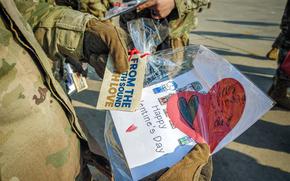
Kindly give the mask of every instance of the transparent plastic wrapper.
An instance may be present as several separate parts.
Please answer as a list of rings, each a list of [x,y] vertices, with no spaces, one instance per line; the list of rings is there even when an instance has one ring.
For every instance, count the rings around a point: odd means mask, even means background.
[[[67,73],[66,81],[65,81],[66,83],[67,93],[70,95],[74,92],[76,91],[76,87],[73,81],[73,71],[70,65],[71,64],[66,63],[64,66],[65,69]]]
[[[141,97],[146,69],[147,63],[154,62],[151,57],[151,53],[155,51],[156,47],[167,37],[168,33],[168,24],[166,20],[162,21],[157,21],[155,22],[151,19],[141,19],[137,21],[133,21],[128,23],[128,28],[132,38],[135,48],[129,51],[130,55],[128,59],[129,64],[128,66],[128,70],[120,74],[115,72],[114,71],[113,61],[111,57],[108,59],[97,105],[97,109],[107,110],[130,111],[135,111],[138,109]],[[157,72],[159,70],[155,68]]]
[[[166,50],[155,53],[147,58],[147,69],[139,109],[134,112],[127,112],[113,111],[107,112],[106,126],[105,131],[105,139],[109,157],[112,165],[113,174],[117,180],[139,180],[166,167],[170,167],[179,161],[193,148],[196,143],[207,143],[210,147],[211,153],[214,154],[247,130],[252,125],[273,106],[273,101],[225,59],[201,45],[192,45],[176,50]],[[142,33],[138,35],[139,28],[136,32],[132,26],[130,31],[135,33],[134,37],[140,40],[140,46],[145,44],[142,38]],[[141,25],[137,19],[137,24],[145,27],[147,25]]]
[[[143,3],[147,1],[148,0],[132,0],[132,1],[121,3],[115,3],[115,6],[108,11],[107,12],[105,18],[104,16],[104,20],[110,19],[117,16],[130,12],[136,9],[138,5]]]
[[[135,47],[138,51],[137,52],[141,54],[141,57],[146,55],[146,62],[147,66],[145,74],[144,86],[151,84],[164,78],[174,74],[177,69],[182,69],[189,66],[183,61],[180,61],[180,63],[174,62],[170,59],[173,57],[166,57],[166,54],[170,53],[173,50],[167,50],[160,52],[156,52],[157,47],[162,43],[169,34],[168,29],[168,23],[166,20],[160,21],[144,18],[139,19],[128,22],[128,30],[133,42]],[[183,54],[183,50],[176,50],[174,56],[178,56],[182,55],[179,59],[184,59]]]
[[[132,181],[132,177],[130,171],[130,170],[126,161],[125,155],[122,148],[116,129],[111,116],[109,112],[107,112],[106,115],[105,129],[104,136],[107,150],[107,154],[110,161],[111,166],[114,178],[114,180],[119,181]]]

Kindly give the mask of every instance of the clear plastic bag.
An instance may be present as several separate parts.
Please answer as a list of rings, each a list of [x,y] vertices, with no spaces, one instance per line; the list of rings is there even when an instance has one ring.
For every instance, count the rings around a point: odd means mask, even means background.
[[[107,151],[108,157],[109,159],[111,164],[111,168],[114,176],[114,180],[119,181],[131,181],[132,179],[131,173],[127,163],[118,135],[111,116],[109,112],[107,112],[106,115],[106,120],[105,124],[104,135]]]
[[[117,5],[112,8],[108,11],[107,12],[105,17],[104,20],[110,19],[117,16],[130,12],[136,9],[138,5],[143,3],[147,1],[148,0],[133,0],[128,2],[122,3],[117,3]]]
[[[166,167],[170,167],[182,159],[196,143],[206,142],[210,147],[212,155],[232,141],[245,131],[273,106],[273,101],[225,59],[201,45],[191,45],[180,49],[171,49],[157,52],[147,57],[147,67],[140,107],[136,112],[127,112],[113,111],[107,112],[105,139],[109,157],[116,180],[138,180]],[[148,44],[155,45],[162,40],[159,36],[153,34],[163,32],[147,30],[147,22],[141,19],[130,22],[129,27],[130,33],[137,47],[144,52],[153,51],[155,46],[147,46]],[[162,137],[162,153],[157,153],[154,141],[161,143]],[[155,37],[147,42],[148,37]],[[153,35],[146,35],[146,31]],[[154,133],[150,132],[154,127]],[[162,125],[159,118],[162,118]]]
[[[162,20],[162,21],[145,18],[142,18],[134,20],[128,22],[127,24],[129,33],[135,47],[136,48],[142,53],[146,53],[146,52],[150,53],[154,53],[156,50],[158,45],[160,45],[165,39],[168,35],[169,33],[167,20]]]
[[[144,84],[147,85],[152,82],[160,80],[168,75],[163,74],[167,69],[171,63],[172,63],[172,69],[177,66],[175,64],[169,61],[164,61],[164,59],[161,60],[158,55],[155,56],[151,54],[156,51],[158,45],[162,43],[168,35],[168,22],[165,20],[161,21],[150,19],[144,18],[139,19],[128,22],[128,30],[133,42],[134,46],[139,53],[144,54],[148,53],[146,61],[147,65],[145,76],[145,80]],[[133,179],[132,178],[119,138],[110,113],[111,112],[107,111],[106,118],[105,130],[104,134],[107,150],[115,180],[129,181]],[[126,9],[119,9],[120,11],[124,11]],[[111,14],[111,16],[115,16],[117,14]]]
[[[147,66],[145,76],[145,85],[157,79],[161,79],[165,76],[163,72],[168,71],[162,69],[163,67],[170,68],[168,67],[175,68],[176,64],[169,60],[166,60],[165,57],[160,58],[160,56],[153,56],[157,48],[165,39],[169,35],[168,28],[168,22],[165,20],[161,21],[145,18],[142,18],[128,22],[127,27],[128,25],[128,30],[134,44],[135,48],[143,54],[147,55]]]

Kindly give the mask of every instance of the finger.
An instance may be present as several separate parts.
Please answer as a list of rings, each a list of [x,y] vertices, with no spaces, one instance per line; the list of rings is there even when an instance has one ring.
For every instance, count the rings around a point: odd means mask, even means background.
[[[96,73],[102,78],[103,78],[104,74],[107,61],[108,55],[104,54],[99,55],[93,54],[90,56],[89,63],[93,68],[94,68]]]
[[[122,73],[128,70],[129,65],[128,60],[128,51],[126,43],[125,43],[123,38],[121,35],[120,31],[122,31],[123,30],[116,28],[118,27],[114,27],[115,29],[116,34],[116,38],[112,40],[111,44],[109,47],[110,51],[110,55],[113,57],[114,63],[114,67],[116,68],[116,72],[118,73]]]
[[[158,14],[154,14],[156,15],[151,14],[151,17],[154,19],[158,19],[156,20],[163,19],[161,18],[163,17]]]
[[[95,46],[92,47],[94,47],[94,51],[98,54],[104,54],[109,53],[112,57],[114,65],[116,72],[121,73],[125,71],[127,71],[129,65],[128,64],[128,53],[127,46],[120,33],[119,32],[123,30],[118,29],[111,23],[95,21],[92,25],[89,25],[89,31],[95,32],[94,33],[94,38],[92,38],[91,42],[93,42]],[[105,50],[107,49],[109,51],[102,51],[100,50]]]
[[[151,7],[156,5],[157,1],[156,3],[156,0],[148,0],[148,1],[138,6],[137,9],[140,11]]]
[[[158,12],[158,10],[157,12],[155,8],[153,9],[151,9],[151,17],[154,19],[161,19],[162,18]]]
[[[163,18],[159,15],[152,15],[150,16],[154,19],[157,19],[158,20]]]

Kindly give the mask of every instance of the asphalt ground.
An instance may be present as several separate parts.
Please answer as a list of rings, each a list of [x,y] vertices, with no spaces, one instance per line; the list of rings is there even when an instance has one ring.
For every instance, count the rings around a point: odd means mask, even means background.
[[[191,43],[198,44],[203,44],[218,54],[223,56],[233,64],[260,88],[265,92],[267,92],[272,83],[272,78],[275,73],[277,65],[275,61],[266,60],[265,56],[279,32],[279,27],[286,0],[245,0],[241,1],[237,0],[221,0],[217,1],[213,1],[210,9],[205,10],[199,14],[199,27],[191,33]],[[280,181],[290,180],[290,112],[276,107],[265,115],[256,123],[232,143],[222,150],[213,156],[214,166],[213,181],[234,181],[238,180],[243,181],[271,180]]]

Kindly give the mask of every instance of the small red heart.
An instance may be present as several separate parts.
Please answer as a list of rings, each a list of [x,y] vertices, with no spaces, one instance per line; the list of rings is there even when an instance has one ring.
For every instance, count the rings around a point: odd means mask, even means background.
[[[133,124],[127,128],[126,132],[131,132],[137,129],[137,126],[136,126]]]
[[[167,103],[167,109],[168,115],[174,125],[197,142],[201,143],[204,142],[208,143],[212,152],[223,138],[233,129],[240,119],[245,107],[246,97],[244,89],[240,82],[231,78],[225,78],[216,83],[206,95],[195,91],[187,91],[176,93],[170,97]]]

